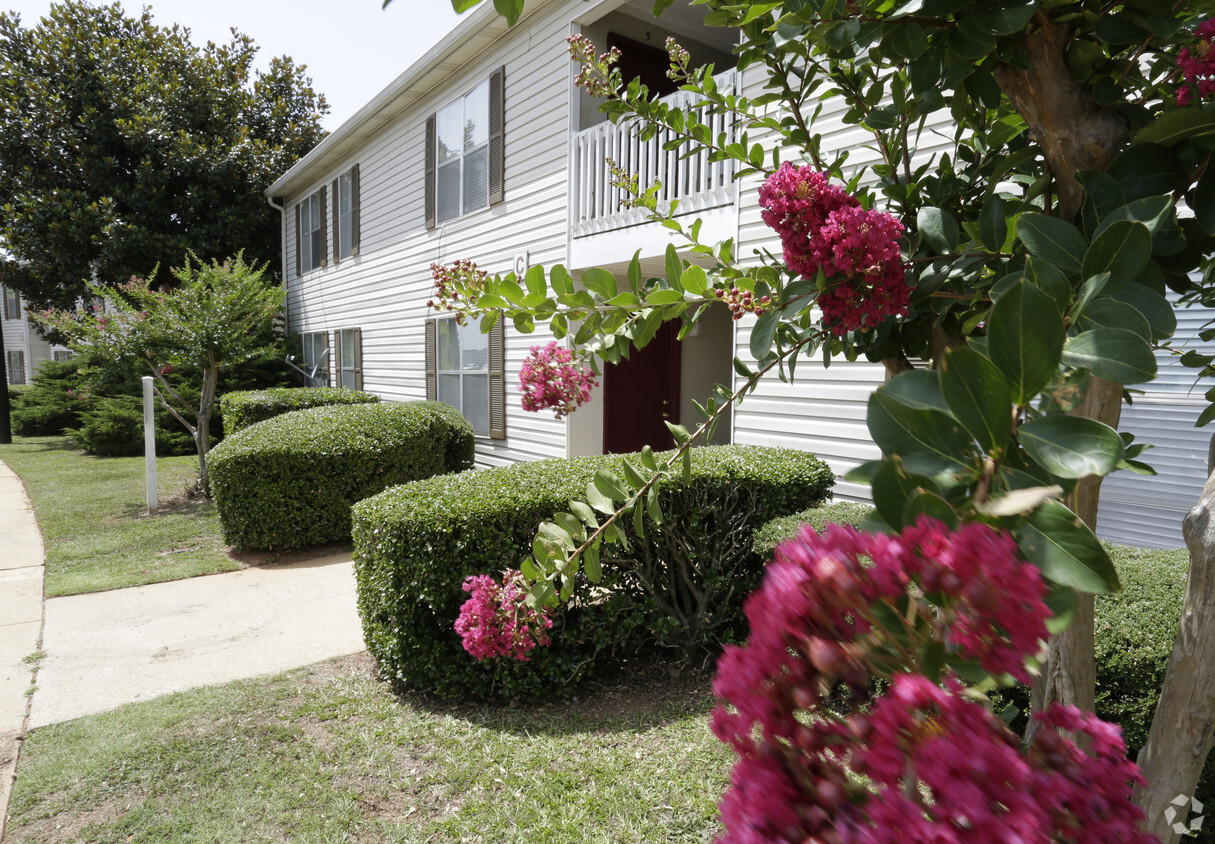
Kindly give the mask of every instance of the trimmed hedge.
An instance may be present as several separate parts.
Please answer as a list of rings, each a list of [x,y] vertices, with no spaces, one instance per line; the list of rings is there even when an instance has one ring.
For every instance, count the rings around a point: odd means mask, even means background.
[[[259,422],[290,412],[324,406],[362,404],[380,402],[380,396],[365,392],[338,388],[323,387],[319,388],[272,388],[263,390],[230,392],[220,396],[219,413],[229,434],[237,432]]]
[[[451,406],[435,402],[371,403],[320,407],[283,414],[232,434],[209,454],[212,492],[221,521],[225,541],[240,548],[283,549],[315,545],[350,538],[351,505],[388,487],[444,473],[461,471],[473,465],[475,441],[472,426]]]
[[[652,565],[648,580],[670,596],[671,574],[689,573],[716,597],[707,612],[703,635],[718,639],[741,637],[742,629],[728,630],[732,619],[742,620],[741,603],[761,574],[764,561],[750,549],[750,535],[766,518],[797,511],[828,496],[834,480],[830,468],[811,454],[785,449],[727,446],[694,449],[691,485],[669,480],[659,490],[664,519],[662,527],[647,526],[646,540],[630,534],[637,553],[628,558],[603,556],[603,581],[594,589],[584,582],[577,594],[595,598],[555,610],[552,647],[534,649],[531,661],[489,660],[478,664],[464,649],[452,626],[467,595],[461,588],[467,576],[486,573],[497,576],[529,554],[537,526],[585,495],[586,486],[600,467],[620,473],[621,457],[607,456],[541,461],[433,478],[390,489],[354,507],[355,570],[365,641],[385,677],[404,684],[428,688],[443,696],[549,698],[572,693],[574,681],[588,677],[600,661],[628,656],[648,642],[680,643],[679,619],[666,613],[641,586],[644,567]]]

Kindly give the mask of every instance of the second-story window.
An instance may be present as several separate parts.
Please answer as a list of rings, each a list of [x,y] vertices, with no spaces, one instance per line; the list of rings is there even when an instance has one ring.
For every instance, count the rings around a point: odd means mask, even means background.
[[[20,301],[19,294],[14,289],[3,287],[4,307],[4,318],[8,320],[15,320],[20,319],[21,315]]]
[[[334,216],[336,221],[334,258],[339,261],[359,254],[360,227],[359,222],[360,211],[359,188],[359,167],[356,163],[352,168],[335,179],[332,186],[333,193]]]
[[[499,69],[467,93],[439,110],[426,121],[426,161],[425,214],[427,228],[503,201],[504,117],[504,69]]]
[[[304,199],[297,206],[298,249],[297,254],[297,274],[302,274],[327,264],[327,250],[325,200],[326,189],[323,187]]]

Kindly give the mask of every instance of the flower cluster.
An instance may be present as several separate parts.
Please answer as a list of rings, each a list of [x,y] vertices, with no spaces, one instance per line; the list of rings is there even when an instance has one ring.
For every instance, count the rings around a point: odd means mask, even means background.
[[[434,263],[430,266],[435,284],[435,298],[427,302],[428,308],[455,312],[457,324],[464,324],[467,310],[474,308],[488,278],[488,273],[478,269],[475,262],[468,260],[458,260],[449,266]]]
[[[715,288],[714,295],[725,302],[731,311],[733,320],[741,319],[744,314],[749,313],[760,315],[764,313],[766,306],[772,302],[771,296],[766,295],[756,298],[752,292],[740,290],[737,286],[728,289],[724,288]]]
[[[547,646],[550,642],[548,631],[552,626],[552,622],[543,609],[533,609],[526,604],[527,589],[522,574],[515,569],[504,572],[502,584],[487,575],[470,576],[465,581],[462,588],[471,595],[461,608],[455,626],[465,649],[478,660],[508,656],[520,661],[528,661],[530,651],[538,645]]]
[[[544,346],[533,346],[520,371],[520,387],[523,394],[522,406],[525,411],[536,412],[550,408],[554,410],[556,418],[561,419],[589,400],[591,391],[598,383],[592,371],[580,365],[575,353],[554,341]]]
[[[1205,99],[1215,93],[1215,18],[1204,22],[1197,29],[1198,42],[1192,49],[1187,47],[1180,50],[1177,61],[1184,78],[1184,84],[1177,90],[1177,101],[1180,106],[1189,105],[1196,92],[1199,99]]]
[[[841,187],[830,183],[825,174],[786,162],[759,188],[763,220],[779,234],[788,267],[806,279],[815,279],[821,270],[831,284],[817,298],[825,322],[836,334],[872,328],[887,317],[906,314],[910,296],[898,247],[904,226],[888,213],[861,208],[859,201]]]
[[[567,38],[571,59],[580,64],[581,68],[575,80],[576,86],[584,89],[589,95],[597,97],[608,97],[615,93],[618,80],[613,79],[613,66],[619,60],[621,53],[619,49],[614,47],[608,52],[598,55],[593,41],[584,35],[574,35]]]
[[[665,41],[664,46],[668,54],[671,66],[667,73],[668,78],[677,82],[685,80],[689,77],[689,70],[690,54],[685,48],[678,44],[673,37],[668,37]]]
[[[1046,634],[1045,587],[1035,567],[1018,559],[1012,539],[982,524],[949,531],[938,522],[923,519],[898,535],[869,534],[833,525],[820,535],[808,528],[778,549],[761,588],[745,605],[752,632],[746,647],[728,647],[719,662],[714,692],[729,705],[714,712],[713,731],[740,754],[721,808],[729,842],[809,841],[876,844],[888,842],[1145,842],[1153,840],[1136,829],[1142,813],[1129,801],[1138,770],[1128,761],[1117,728],[1060,706],[1038,716],[1043,724],[1027,752],[1004,724],[948,671],[938,683],[925,655],[944,646],[946,663],[972,659],[988,672],[1026,679],[1025,659],[1037,653]],[[869,700],[874,677],[890,681],[887,690],[870,705],[839,715],[840,695]],[[1064,731],[1088,737],[1079,746]]]

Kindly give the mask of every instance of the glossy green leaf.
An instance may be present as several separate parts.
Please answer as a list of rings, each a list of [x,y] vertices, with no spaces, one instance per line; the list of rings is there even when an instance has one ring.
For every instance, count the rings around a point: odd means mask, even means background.
[[[943,254],[952,252],[957,246],[959,238],[959,227],[957,221],[949,212],[937,207],[924,207],[917,212],[917,226],[926,243],[937,252]]]
[[[1111,277],[1106,286],[1107,291],[1117,290],[1135,280],[1152,255],[1152,237],[1146,226],[1141,223],[1122,219],[1112,224],[1096,237],[1084,256],[1080,277],[1086,278],[1109,271]]]
[[[1062,351],[1064,331],[1061,315],[1055,302],[1048,294],[1026,281],[1022,281],[1009,290],[993,307],[988,328],[988,357],[1004,374],[1017,405],[1025,405],[1050,381],[1057,369]]]
[[[1048,581],[1090,593],[1105,593],[1119,590],[1116,570],[1102,544],[1080,519],[1059,502],[1049,501],[1032,514],[1025,524],[1015,531],[1018,544],[1024,557],[1038,566]]]
[[[614,514],[616,507],[611,497],[601,492],[596,484],[593,482],[587,485],[586,494],[586,499],[592,508],[597,511],[606,515]]]
[[[891,49],[898,55],[909,60],[918,59],[928,49],[929,39],[923,27],[913,22],[909,22],[902,25],[892,27],[889,41]]]
[[[1055,217],[1038,213],[1022,215],[1018,223],[1018,235],[1030,253],[1058,267],[1070,276],[1080,272],[1083,257],[1089,246],[1081,232],[1072,224]]]
[[[951,505],[939,494],[927,491],[920,491],[912,496],[906,503],[903,515],[904,523],[913,525],[922,515],[940,522],[950,529],[956,529],[959,524],[959,518],[957,513]]]
[[[1166,111],[1138,131],[1132,140],[1133,144],[1148,143],[1158,144],[1168,147],[1173,146],[1189,138],[1209,134],[1215,131],[1215,115],[1198,108],[1179,108]]]
[[[611,273],[600,268],[590,268],[582,273],[581,282],[585,288],[605,300],[616,296],[619,292],[615,278]]]
[[[924,491],[938,492],[936,485],[926,478],[911,475],[903,470],[897,460],[882,461],[873,479],[872,490],[874,505],[884,521],[896,530],[900,530],[910,523],[903,517],[909,500]]]
[[[1113,470],[1123,455],[1124,447],[1122,440],[1115,430],[1095,420],[1077,416],[1052,415],[1033,420],[1020,427],[1018,437],[1027,454],[1036,462],[1059,478],[1078,479],[1093,475],[1104,476]]]
[[[758,361],[764,360],[770,354],[775,338],[777,329],[781,323],[779,311],[769,311],[761,315],[752,329],[749,348],[753,358]]]
[[[1146,340],[1131,330],[1120,328],[1102,328],[1089,330],[1067,340],[1063,350],[1062,361],[1070,367],[1087,367],[1094,375],[1124,385],[1136,384],[1151,380],[1155,377],[1157,369],[1156,359]]]
[[[942,392],[939,373],[928,368],[901,372],[884,385],[883,389],[888,396],[913,409],[935,410],[948,414],[949,409]]]
[[[1063,487],[1056,485],[1050,486],[1035,486],[1016,489],[987,501],[975,503],[975,509],[985,515],[997,517],[1010,517],[1030,512],[1048,500],[1058,499],[1063,493]]]
[[[667,278],[678,278],[682,275],[683,269],[683,263],[678,254],[673,244],[668,243],[665,253],[665,267]]]
[[[585,525],[593,530],[598,528],[598,520],[592,508],[582,501],[572,500],[568,502],[570,507],[573,512]]]
[[[1070,304],[1073,292],[1073,288],[1066,275],[1057,267],[1037,257],[1029,256],[1026,261],[1025,272],[1025,277],[1036,286],[1048,294],[1055,302],[1061,312],[1065,312]]]
[[[1078,605],[1077,594],[1076,590],[1069,586],[1053,585],[1044,600],[1052,616],[1045,622],[1049,634],[1056,635],[1069,627],[1074,619]]]
[[[680,282],[684,289],[696,296],[703,296],[708,288],[708,282],[707,275],[704,269],[698,265],[694,264],[690,264],[680,277]]]
[[[1112,299],[1130,305],[1145,317],[1150,327],[1152,340],[1159,341],[1167,339],[1173,335],[1176,329],[1177,321],[1176,312],[1165,296],[1141,284],[1132,284],[1111,294]]]
[[[1021,0],[1021,2],[1002,2],[989,11],[981,11],[973,14],[974,23],[981,29],[994,35],[1008,35],[1019,32],[1029,23],[1038,8],[1038,2]]]
[[[982,243],[990,252],[998,252],[1002,250],[1007,239],[1008,227],[1005,215],[1003,200],[996,194],[989,198],[980,211],[979,220],[979,227]]]
[[[867,417],[870,434],[884,453],[901,456],[908,472],[930,476],[942,472],[968,472],[973,468],[969,459],[971,440],[958,423],[947,415],[938,411],[913,409],[892,398],[884,388],[880,388],[869,397]]]
[[[1011,432],[1012,418],[1012,394],[1007,381],[997,366],[974,350],[963,347],[951,350],[944,359],[940,380],[941,391],[952,415],[979,443],[983,450],[989,452],[1006,447]]]
[[[1077,333],[1103,327],[1127,329],[1148,341],[1152,339],[1152,330],[1146,318],[1136,309],[1130,305],[1108,296],[1103,296],[1090,303],[1085,309],[1083,314],[1072,327]]]
[[[583,563],[583,568],[590,583],[599,583],[602,578],[602,569],[599,549],[593,545],[590,545],[584,550],[582,559]]]
[[[650,305],[655,305],[659,306],[680,303],[684,301],[684,297],[682,293],[676,290],[664,289],[660,289],[649,292],[646,296],[646,303]]]

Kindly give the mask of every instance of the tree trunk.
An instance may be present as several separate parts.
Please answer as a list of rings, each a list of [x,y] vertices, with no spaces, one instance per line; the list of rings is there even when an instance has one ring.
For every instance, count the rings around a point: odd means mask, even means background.
[[[1094,653],[1095,607],[1093,594],[1078,593],[1075,618],[1067,629],[1052,637],[1048,645],[1048,657],[1031,689],[1031,710],[1042,710],[1054,703],[1073,705],[1087,712],[1094,711],[1096,674]],[[1072,414],[1097,420],[1114,428],[1119,425],[1123,390],[1119,384],[1093,376],[1084,399]],[[1089,477],[1078,482],[1071,507],[1090,529],[1096,530],[1101,477]],[[1026,729],[1025,742],[1031,741],[1039,724],[1031,717]]]
[[[1136,789],[1135,801],[1148,816],[1144,827],[1166,844],[1173,844],[1181,838],[1165,815],[1171,801],[1180,796],[1186,799],[1185,805],[1175,807],[1174,823],[1188,821],[1189,799],[1194,793],[1208,755],[1215,747],[1215,470],[1209,461],[1209,475],[1200,500],[1184,519],[1183,529],[1191,561],[1186,595],[1178,632],[1147,741],[1137,759],[1148,785]]]
[[[210,445],[210,419],[213,411],[217,388],[218,370],[213,358],[204,373],[204,383],[201,391],[198,414],[198,422],[195,435],[196,448],[199,456],[199,485],[204,495],[210,496],[209,474],[207,464],[207,457]]]

